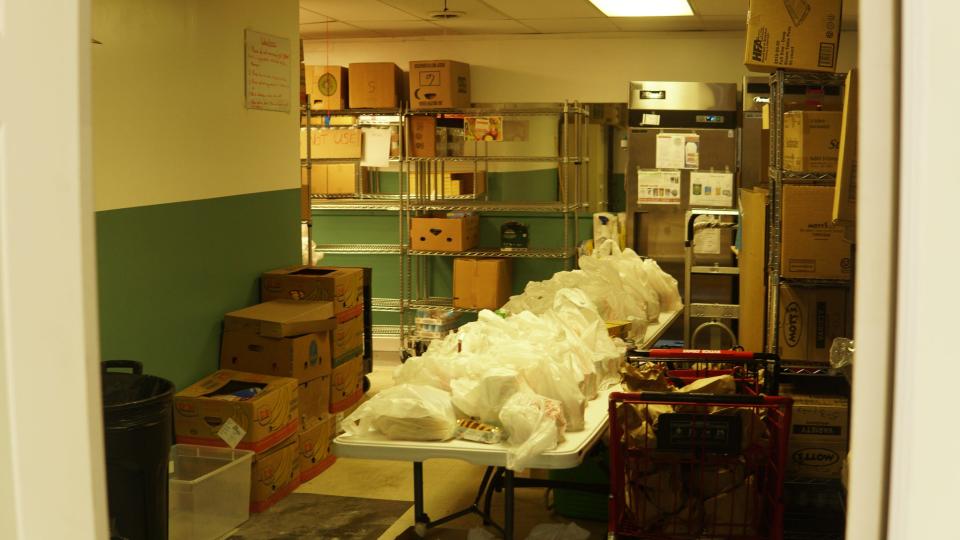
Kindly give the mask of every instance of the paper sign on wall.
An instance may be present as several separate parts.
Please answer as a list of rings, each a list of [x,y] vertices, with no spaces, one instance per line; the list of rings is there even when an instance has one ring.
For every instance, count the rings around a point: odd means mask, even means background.
[[[700,138],[698,134],[686,134],[662,133],[657,135],[656,142],[656,167],[663,169],[699,169],[699,150]]]
[[[733,173],[723,172],[718,173],[710,172],[692,171],[690,175],[690,196],[689,200],[691,206],[723,207],[733,207]]]
[[[646,170],[637,168],[637,204],[680,204],[681,200],[680,185],[680,170]]]
[[[366,167],[385,167],[389,166],[389,161],[391,141],[391,130],[383,128],[365,128],[362,130],[363,140],[363,155],[360,165]]]
[[[245,33],[245,92],[246,108],[286,112],[290,111],[291,91],[291,64],[289,39],[265,34],[247,29]]]

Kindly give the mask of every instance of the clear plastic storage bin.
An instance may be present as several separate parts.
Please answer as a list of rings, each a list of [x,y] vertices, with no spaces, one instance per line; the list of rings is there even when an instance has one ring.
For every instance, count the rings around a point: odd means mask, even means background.
[[[251,469],[254,452],[244,450],[177,444],[172,447],[170,455],[172,463],[169,480],[169,512],[170,538],[198,540],[218,538],[248,520],[251,485]]]

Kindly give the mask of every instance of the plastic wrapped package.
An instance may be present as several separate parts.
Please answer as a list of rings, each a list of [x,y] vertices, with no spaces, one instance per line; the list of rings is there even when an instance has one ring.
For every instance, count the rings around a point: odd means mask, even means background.
[[[456,379],[451,382],[452,394],[452,404],[467,416],[478,419],[485,423],[498,423],[500,409],[510,396],[520,390],[520,384],[519,373],[514,369],[503,367],[495,367],[487,370],[479,379]]]
[[[344,420],[344,428],[348,434],[362,438],[379,433],[396,440],[448,440],[454,436],[457,426],[457,420],[449,393],[433,387],[421,385],[402,384],[385,389],[371,398]]]
[[[518,471],[526,469],[533,458],[547,451],[554,449],[563,438],[566,426],[562,406],[556,401],[528,392],[517,392],[502,406],[499,417],[501,423],[508,435],[508,446],[506,460],[507,468]]]
[[[523,371],[524,380],[534,392],[544,397],[552,399],[561,404],[568,431],[579,431],[584,429],[584,414],[586,406],[586,399],[569,370],[565,370],[548,358],[546,358],[537,365],[531,366]]]
[[[645,259],[643,262],[643,267],[646,271],[649,284],[659,295],[661,310],[674,311],[681,309],[683,306],[679,293],[677,280],[662,270],[656,262],[652,259]]]

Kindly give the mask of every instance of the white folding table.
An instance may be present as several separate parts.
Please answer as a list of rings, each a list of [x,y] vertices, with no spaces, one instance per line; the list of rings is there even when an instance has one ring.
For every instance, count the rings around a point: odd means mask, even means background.
[[[333,452],[337,457],[407,461],[413,462],[414,479],[415,530],[422,536],[428,528],[440,525],[468,514],[479,514],[486,524],[498,528],[506,540],[512,539],[514,517],[513,513],[514,489],[518,487],[573,487],[580,489],[586,486],[554,481],[515,478],[513,471],[506,469],[507,447],[503,444],[490,445],[457,439],[439,442],[426,442],[391,440],[383,436],[371,435],[359,438],[344,434],[334,439]],[[472,506],[437,520],[431,520],[424,511],[423,480],[423,461],[432,458],[458,459],[487,467],[476,497]],[[585,455],[594,445],[608,426],[608,397],[612,389],[598,393],[597,398],[587,402],[584,418],[585,430],[565,434],[565,440],[554,449],[534,458],[529,467],[537,469],[569,469],[580,465]],[[657,341],[677,318],[681,311],[661,313],[657,323],[649,325],[643,342],[636,345],[638,349],[648,348]],[[504,492],[504,522],[502,527],[494,523],[489,513],[490,502],[495,487],[502,487]],[[481,500],[485,497],[485,506],[481,508]]]

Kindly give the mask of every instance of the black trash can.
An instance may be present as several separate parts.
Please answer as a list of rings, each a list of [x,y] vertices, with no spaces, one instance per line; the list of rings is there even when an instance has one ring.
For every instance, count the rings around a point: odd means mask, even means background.
[[[158,377],[142,374],[142,363],[130,360],[110,360],[102,363],[102,390],[109,511],[111,538],[130,540],[166,540],[168,533],[168,458],[172,440],[172,401],[174,386],[172,382]],[[110,371],[115,369],[130,369],[131,373]]]

